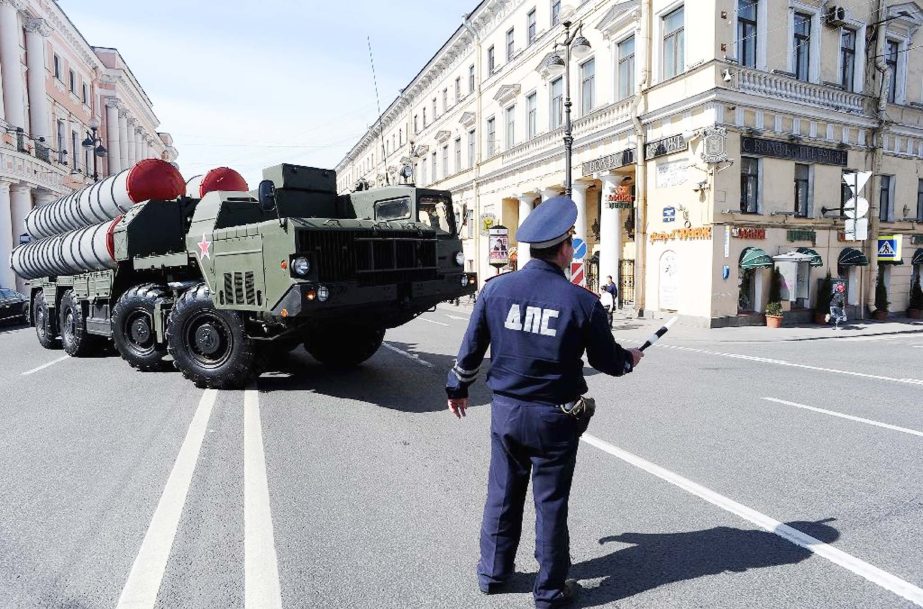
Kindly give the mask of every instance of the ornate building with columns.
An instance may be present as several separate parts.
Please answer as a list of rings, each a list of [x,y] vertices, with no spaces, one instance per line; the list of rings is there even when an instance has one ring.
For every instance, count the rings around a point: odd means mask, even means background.
[[[152,103],[116,49],[91,46],[54,0],[0,0],[0,87],[3,91],[0,106],[0,227],[0,287],[24,287],[9,267],[10,252],[25,234],[23,221],[32,207],[50,202],[86,185],[127,168],[145,158],[160,158],[174,163],[178,154],[168,133],[158,132],[159,122],[152,109]],[[84,141],[96,139],[96,147],[83,147]]]
[[[340,191],[347,192],[360,180],[373,184],[397,183],[402,166],[412,166],[415,184],[452,191],[469,269],[488,277],[487,227],[499,224],[508,227],[514,249],[516,228],[537,204],[565,190],[565,121],[567,102],[572,103],[573,169],[572,196],[579,208],[575,234],[589,244],[585,264],[588,287],[595,290],[608,274],[620,282],[622,303],[645,315],[678,315],[687,323],[710,326],[762,323],[774,270],[781,271],[781,307],[790,321],[807,321],[826,273],[847,283],[851,315],[865,316],[875,309],[876,283],[887,286],[890,314],[903,315],[923,263],[923,61],[914,61],[923,51],[923,10],[918,2],[900,0],[482,0],[337,166]],[[578,25],[591,50],[570,58],[569,81],[549,68],[548,58]],[[843,176],[866,171],[871,178],[856,193],[870,204],[859,219]],[[524,265],[529,253],[520,247],[508,270]]]

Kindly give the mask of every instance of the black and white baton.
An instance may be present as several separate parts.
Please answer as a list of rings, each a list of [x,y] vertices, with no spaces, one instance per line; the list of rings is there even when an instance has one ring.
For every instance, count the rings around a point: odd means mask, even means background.
[[[640,351],[643,351],[654,344],[665,334],[666,334],[670,327],[677,321],[678,317],[674,316],[669,320],[643,343],[639,348]]]

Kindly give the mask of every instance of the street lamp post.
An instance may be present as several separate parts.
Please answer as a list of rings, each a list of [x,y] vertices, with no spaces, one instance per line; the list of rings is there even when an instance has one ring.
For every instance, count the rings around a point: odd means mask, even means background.
[[[101,140],[97,135],[97,130],[99,126],[99,122],[95,117],[90,120],[89,125],[92,133],[87,132],[87,136],[82,143],[82,147],[89,150],[92,149],[93,155],[93,172],[92,177],[95,183],[98,181],[98,171],[97,158],[103,158],[107,156],[107,149],[102,145]]]
[[[566,20],[561,23],[565,28],[563,42],[555,42],[554,52],[546,61],[544,67],[549,77],[556,77],[564,73],[564,107],[565,129],[563,138],[565,149],[565,195],[570,197],[572,192],[572,150],[573,142],[571,118],[570,73],[570,63],[572,54],[579,61],[591,52],[591,46],[588,40],[582,36],[582,22],[578,23],[572,30],[572,21]],[[558,47],[564,47],[565,56],[563,59],[558,52]]]

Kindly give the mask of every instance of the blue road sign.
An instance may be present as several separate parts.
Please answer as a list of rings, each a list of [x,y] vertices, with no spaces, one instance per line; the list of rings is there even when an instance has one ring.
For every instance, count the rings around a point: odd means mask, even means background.
[[[574,260],[582,260],[586,256],[587,250],[587,246],[585,241],[579,238],[574,237],[573,241],[574,255]]]

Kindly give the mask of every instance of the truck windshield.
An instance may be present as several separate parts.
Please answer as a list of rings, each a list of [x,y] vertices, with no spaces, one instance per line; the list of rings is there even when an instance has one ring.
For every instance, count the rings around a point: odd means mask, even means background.
[[[411,204],[410,197],[405,196],[397,198],[375,202],[375,212],[376,220],[386,221],[406,219],[410,219],[410,214]]]
[[[427,196],[419,198],[418,205],[418,221],[435,229],[443,231],[451,235],[455,235],[455,220],[451,201],[443,198]]]

